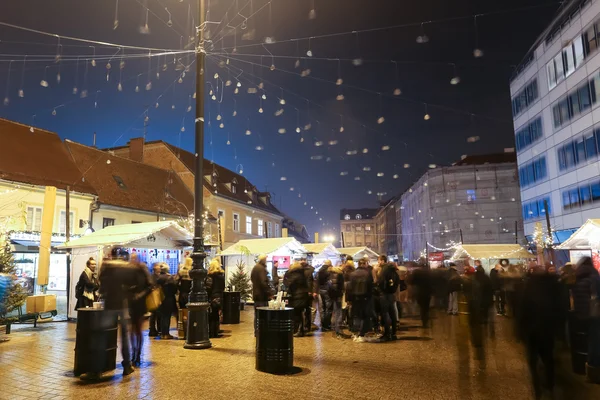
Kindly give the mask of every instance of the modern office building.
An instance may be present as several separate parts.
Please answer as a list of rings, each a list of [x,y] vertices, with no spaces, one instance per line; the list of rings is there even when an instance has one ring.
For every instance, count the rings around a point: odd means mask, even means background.
[[[562,242],[589,218],[598,218],[600,211],[600,58],[600,0],[573,0],[564,3],[554,19],[533,45],[511,79],[511,94],[525,234],[531,237],[537,222],[544,220],[547,211],[550,215],[551,225],[555,231],[554,243]]]
[[[452,166],[435,168],[428,171],[402,195],[394,207],[400,209],[402,253],[405,260],[417,260],[428,253],[441,252],[449,248],[452,242],[457,243],[479,244],[492,243],[503,244],[514,243],[519,237],[523,238],[519,187],[515,153],[509,148],[505,153],[464,157]]]

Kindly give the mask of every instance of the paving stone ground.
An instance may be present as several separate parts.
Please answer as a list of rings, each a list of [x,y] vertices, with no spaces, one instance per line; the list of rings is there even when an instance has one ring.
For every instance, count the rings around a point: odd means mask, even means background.
[[[416,319],[403,320],[399,341],[388,343],[359,343],[336,339],[329,333],[316,332],[313,336],[294,339],[296,374],[286,376],[272,375],[256,371],[251,311],[242,311],[242,324],[222,326],[226,330],[224,337],[212,340],[213,348],[206,350],[184,350],[182,341],[164,341],[146,338],[142,366],[129,376],[123,378],[121,366],[115,372],[106,374],[101,382],[89,383],[74,377],[72,372],[75,340],[75,324],[66,322],[40,324],[37,329],[27,325],[15,326],[8,342],[0,344],[0,400],[31,399],[229,399],[409,399],[413,400],[476,399],[532,399],[528,370],[523,357],[523,349],[514,341],[509,321],[497,319],[495,339],[487,342],[487,365],[483,372],[473,357],[466,328],[457,317],[439,316],[428,331],[418,328]],[[559,385],[557,398],[574,399],[600,399],[600,387],[585,383],[583,379],[570,373],[569,357],[560,356],[559,361]]]

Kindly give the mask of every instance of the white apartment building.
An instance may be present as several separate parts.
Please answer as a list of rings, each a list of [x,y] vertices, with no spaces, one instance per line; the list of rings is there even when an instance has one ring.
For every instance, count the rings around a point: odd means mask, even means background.
[[[550,25],[537,40],[512,78],[510,88],[511,94],[525,234],[531,237],[537,221],[545,224],[546,211],[550,214],[551,225],[556,232],[554,239],[556,243],[564,241],[589,218],[598,218],[600,214],[600,50],[600,0],[573,0],[564,4]]]

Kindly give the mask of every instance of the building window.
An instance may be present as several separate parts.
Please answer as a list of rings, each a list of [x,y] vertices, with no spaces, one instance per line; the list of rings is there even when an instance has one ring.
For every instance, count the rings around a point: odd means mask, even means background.
[[[42,207],[27,207],[27,212],[26,221],[27,231],[34,231],[36,232],[41,231],[42,211]]]
[[[272,222],[268,221],[267,224],[267,237],[269,238],[273,237],[272,224]]]
[[[275,225],[275,237],[281,237],[280,225],[277,222]]]
[[[550,199],[548,196],[543,198],[534,200],[523,203],[522,208],[523,219],[528,220],[545,217],[546,213],[551,214]],[[545,201],[547,205],[547,210],[544,202]]]
[[[59,233],[64,234],[66,234],[66,210],[62,211],[60,211],[59,232]],[[74,224],[74,212],[69,212],[70,219],[69,224],[70,234],[73,234]]]
[[[362,242],[358,241],[356,242],[356,246],[362,246]]]
[[[521,187],[525,187],[545,179],[547,175],[547,171],[546,160],[544,156],[543,156],[519,168],[519,175]]]
[[[596,180],[595,181],[583,183],[577,187],[572,187],[562,191],[562,205],[564,210],[576,209],[576,208],[598,202],[600,202],[600,181]]]
[[[113,218],[103,218],[103,225],[102,223],[103,228],[105,228],[109,226],[114,226],[115,224],[115,219]]]
[[[246,216],[246,233],[248,234],[252,234],[252,217],[250,216]]]
[[[515,118],[519,115],[535,102],[539,96],[539,93],[537,85],[537,80],[534,79],[530,82],[514,97],[512,101],[513,117]]]
[[[351,225],[346,225],[345,227],[345,231],[347,232],[351,232]]]
[[[127,188],[122,179],[120,176],[113,175],[113,178],[117,184],[117,186],[121,189],[127,189]]]
[[[516,144],[517,151],[521,151],[533,144],[542,137],[542,124],[541,117],[538,117],[516,132],[515,140]]]
[[[349,242],[345,243],[345,246],[348,247],[352,247],[353,245],[353,243],[352,242]]]
[[[583,62],[584,57],[583,42],[583,37],[579,36],[564,47],[560,53],[554,57],[554,59],[547,64],[548,85],[550,90],[553,88],[565,78],[572,74]]]
[[[554,127],[558,128],[591,107],[592,105],[596,103],[600,89],[600,73],[596,73],[591,79],[570,92],[553,106],[553,117]]]
[[[240,215],[236,213],[233,213],[233,231],[238,232],[240,231]]]
[[[476,200],[476,194],[475,190],[466,190],[467,196],[467,201],[471,202]]]
[[[586,56],[588,56],[596,51],[597,47],[598,47],[597,40],[596,28],[596,24],[593,24],[583,35],[583,40],[585,48],[585,52]]]
[[[258,219],[257,222],[258,231],[257,232],[258,236],[263,236],[264,234],[263,224],[263,220]]]
[[[132,219],[131,224],[138,224],[142,222],[140,221],[133,221]]]
[[[600,128],[593,131],[585,133],[583,136],[568,142],[558,148],[557,153],[560,170],[565,170],[575,166],[583,162],[597,159],[599,153],[600,135]]]
[[[362,231],[362,226],[360,225],[356,225],[355,227],[355,231],[360,232]]]
[[[365,231],[371,231],[371,225],[367,224],[366,226],[365,224]]]

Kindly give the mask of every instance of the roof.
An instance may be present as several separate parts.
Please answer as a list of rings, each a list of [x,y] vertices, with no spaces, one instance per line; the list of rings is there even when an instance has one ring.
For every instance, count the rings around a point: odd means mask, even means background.
[[[368,256],[370,258],[374,258],[378,257],[378,254],[374,251],[368,247],[348,247],[344,248],[339,248],[338,250],[340,254],[343,254],[361,258],[362,257]]]
[[[87,182],[82,181],[81,173],[69,155],[59,136],[55,133],[36,128],[32,132],[28,126],[4,119],[0,119],[0,164],[0,179],[34,185],[51,186],[64,190],[69,186],[74,191],[81,193],[96,194],[95,189]]]
[[[100,246],[121,245],[126,245],[148,237],[149,235],[161,233],[173,242],[171,247],[187,247],[191,245],[193,240],[193,235],[180,226],[174,221],[161,221],[159,222],[153,222],[110,226],[103,229],[61,245],[57,248],[74,248]]]
[[[263,254],[267,255],[281,249],[286,246],[297,253],[306,253],[306,250],[301,243],[294,238],[286,237],[288,238],[272,238],[254,239],[242,240],[222,251],[219,255],[225,256],[230,255],[242,255],[248,253],[252,255],[259,255]]]
[[[217,176],[217,192],[216,196],[227,198],[234,201],[246,204],[249,200],[253,200],[250,206],[273,213],[281,215],[280,211],[269,201],[267,205],[259,199],[251,199],[247,193],[244,193],[244,189],[251,190],[257,188],[243,176],[209,160],[204,159],[203,164],[203,174],[206,176],[216,172]],[[153,141],[145,142],[145,145],[162,144],[172,152],[185,166],[190,172],[195,173],[195,154],[161,140]],[[230,183],[236,179],[238,189],[235,194],[225,185]],[[215,189],[210,183],[204,179],[204,185],[213,195]],[[270,193],[257,191],[257,196],[266,196],[270,198]],[[106,149],[104,150],[107,151],[130,147],[128,145]]]
[[[597,238],[600,237],[600,219],[589,219],[565,241],[556,248],[559,249],[590,249],[594,244],[598,242]]]
[[[339,254],[339,251],[330,243],[316,243],[312,244],[305,244],[303,245],[306,250],[313,253],[320,254],[326,251],[331,252],[329,253]]]
[[[453,260],[468,257],[466,258],[479,259],[509,259],[534,258],[535,256],[527,251],[521,246],[517,244],[463,244],[458,246],[452,258]]]
[[[350,215],[350,219],[352,220],[356,219],[356,215],[360,214],[362,219],[371,219],[375,217],[379,210],[379,208],[362,208],[360,209],[344,209],[340,210],[340,220],[344,220],[346,215]]]
[[[95,188],[100,203],[116,206],[146,211],[173,215],[186,216],[194,210],[193,195],[175,172],[161,169],[152,166],[109,154],[103,151],[67,140],[65,144],[73,159],[88,183]]]
[[[517,159],[515,152],[505,152],[501,153],[478,155],[471,155],[464,158],[454,164],[454,166],[479,165],[491,164],[510,163],[516,163]]]

